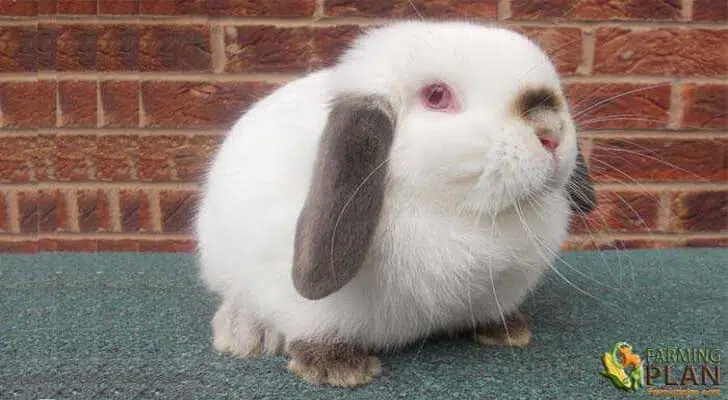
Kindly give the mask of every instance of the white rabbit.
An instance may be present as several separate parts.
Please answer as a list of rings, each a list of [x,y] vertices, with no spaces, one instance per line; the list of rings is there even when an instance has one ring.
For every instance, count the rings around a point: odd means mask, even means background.
[[[482,344],[527,345],[531,333],[516,307],[554,260],[565,237],[572,208],[588,212],[594,205],[593,189],[577,144],[576,132],[553,64],[539,47],[519,33],[472,23],[408,21],[370,30],[356,40],[335,66],[290,82],[257,103],[233,127],[213,161],[205,182],[196,227],[202,279],[222,300],[213,322],[215,349],[244,357],[284,352],[290,356],[289,369],[309,383],[354,386],[369,382],[382,371],[375,352],[400,346],[437,333],[471,332]]]

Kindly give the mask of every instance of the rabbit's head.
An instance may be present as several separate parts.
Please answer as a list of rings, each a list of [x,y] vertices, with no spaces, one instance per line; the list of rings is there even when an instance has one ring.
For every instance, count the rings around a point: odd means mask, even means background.
[[[577,143],[576,130],[555,68],[547,55],[534,43],[520,34],[507,30],[463,22],[413,22],[399,23],[370,31],[354,42],[330,73],[333,98],[328,123],[321,142],[310,193],[298,222],[294,279],[297,288],[305,297],[320,298],[340,288],[356,274],[376,227],[385,197],[391,196],[440,208],[446,213],[456,209],[495,214],[522,201],[538,202],[543,193],[561,191],[572,199],[572,206],[584,211],[593,208],[593,191]]]

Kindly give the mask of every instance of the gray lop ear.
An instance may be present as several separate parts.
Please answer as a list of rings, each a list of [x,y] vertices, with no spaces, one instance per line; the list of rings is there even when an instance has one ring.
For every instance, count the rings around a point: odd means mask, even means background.
[[[312,180],[308,195],[298,219],[295,238],[292,276],[295,289],[301,296],[312,300],[321,299],[340,289],[356,275],[362,265],[380,216],[383,200],[388,158],[394,132],[394,113],[391,105],[383,97],[348,95],[335,99],[331,107],[326,127],[320,142]]]
[[[596,196],[592,181],[589,175],[588,167],[581,151],[579,150],[574,171],[567,186],[567,190],[572,210],[579,213],[584,214],[591,212],[596,206]]]

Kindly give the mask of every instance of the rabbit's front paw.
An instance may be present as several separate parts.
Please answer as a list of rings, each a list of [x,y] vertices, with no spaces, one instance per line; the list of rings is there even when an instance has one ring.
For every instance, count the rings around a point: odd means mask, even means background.
[[[217,352],[242,357],[254,357],[266,354],[279,354],[283,351],[284,337],[271,329],[267,329],[252,316],[230,302],[223,302],[213,318],[212,322],[213,334],[213,346]]]
[[[381,363],[379,359],[352,345],[343,343],[321,344],[299,341],[292,344],[290,348],[291,359],[288,364],[288,369],[301,379],[316,385],[322,385],[326,384],[338,387],[355,387],[370,383],[373,379],[381,374]]]
[[[475,336],[476,341],[481,344],[489,346],[508,347],[525,347],[530,343],[531,337],[530,329],[524,315],[518,312],[509,315],[505,319],[505,325],[500,321],[496,321],[492,323],[478,327]]]

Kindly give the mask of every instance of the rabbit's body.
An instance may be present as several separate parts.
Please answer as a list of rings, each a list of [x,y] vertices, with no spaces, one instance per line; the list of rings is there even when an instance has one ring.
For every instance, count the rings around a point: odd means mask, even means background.
[[[206,282],[225,298],[236,298],[236,308],[250,311],[235,316],[241,325],[256,323],[281,334],[289,341],[319,335],[332,335],[373,348],[384,348],[407,343],[440,330],[467,329],[510,312],[553,260],[565,235],[570,212],[565,192],[554,192],[531,204],[519,204],[520,218],[515,208],[498,214],[495,221],[490,215],[437,207],[438,201],[420,198],[415,202],[409,193],[393,190],[387,191],[383,215],[393,216],[380,222],[367,258],[359,274],[339,291],[321,300],[307,300],[297,293],[290,278],[296,222],[308,192],[315,157],[328,112],[322,105],[331,100],[327,88],[328,71],[322,71],[281,88],[262,102],[236,124],[220,151],[219,160],[236,160],[232,163],[214,163],[199,220],[199,235],[202,252],[202,273]],[[490,276],[490,268],[494,271],[495,291],[501,310],[496,303]],[[305,91],[310,102],[298,102],[297,94]]]
[[[520,55],[526,65],[487,68],[484,73],[505,74],[504,81],[481,89],[494,91],[494,97],[469,97],[467,107],[481,107],[488,112],[458,122],[467,133],[441,127],[451,115],[428,117],[402,92],[408,88],[404,77],[402,88],[393,83],[368,90],[377,80],[387,81],[396,65],[377,71],[376,61],[360,70],[350,67],[372,50],[373,38],[352,50],[339,67],[327,69],[289,83],[259,102],[236,123],[216,155],[207,177],[196,226],[203,281],[223,298],[213,322],[216,349],[244,356],[279,352],[294,343],[345,343],[367,351],[394,348],[436,333],[473,330],[511,314],[553,261],[566,235],[571,209],[566,183],[572,174],[577,152],[574,129],[566,109],[559,109],[561,147],[552,156],[541,150],[532,129],[517,116],[509,117],[511,101],[496,102],[501,97],[515,98],[523,88],[513,86],[520,77],[536,87],[546,86],[561,97],[557,73],[536,46],[513,33],[481,27],[483,37]],[[332,151],[324,146],[336,117],[330,107],[344,93],[379,94],[387,100],[382,108],[368,103],[359,110],[377,110],[376,115],[397,121],[394,135],[387,155],[359,173],[340,199],[314,218],[310,208],[318,204],[316,182],[331,180],[371,148],[383,145],[381,137],[343,158],[339,168],[316,163]],[[334,281],[347,264],[355,264],[354,273],[340,284],[326,286],[324,291],[311,287],[306,274],[329,273]],[[362,116],[348,120],[353,132],[381,129],[383,121]],[[463,71],[449,71],[456,87],[477,71],[464,61]],[[362,190],[382,166],[381,195]],[[367,216],[359,219],[343,214],[381,199]],[[368,240],[337,254],[341,240],[364,235]],[[306,240],[321,225],[319,252],[308,252]],[[468,31],[473,25],[444,24],[440,36],[450,34],[447,29]],[[401,35],[422,28],[416,23],[400,24]],[[348,254],[363,251],[360,261],[347,261]],[[475,125],[495,128],[481,132],[468,132]],[[313,272],[304,269],[307,259],[314,256]],[[362,234],[356,225],[369,223],[371,229]],[[537,71],[530,67],[545,62]]]

